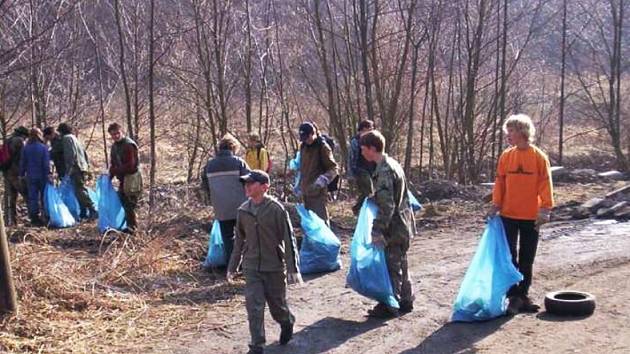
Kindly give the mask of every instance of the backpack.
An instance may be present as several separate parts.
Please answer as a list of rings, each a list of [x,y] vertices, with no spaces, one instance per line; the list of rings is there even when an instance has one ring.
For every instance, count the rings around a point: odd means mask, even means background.
[[[12,158],[11,157],[11,152],[9,146],[8,140],[4,142],[0,148],[0,170],[2,171],[6,171],[10,167]]]
[[[328,192],[334,192],[338,190],[339,188],[340,176],[338,175],[327,185]],[[335,145],[336,145],[334,139],[328,135],[323,133],[319,135],[321,136],[323,142],[324,142],[330,147],[332,152],[334,153]]]

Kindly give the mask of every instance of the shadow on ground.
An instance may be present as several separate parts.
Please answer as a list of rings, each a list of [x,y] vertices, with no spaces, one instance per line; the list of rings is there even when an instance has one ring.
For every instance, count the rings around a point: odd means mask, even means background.
[[[379,327],[386,325],[384,321],[372,319],[367,319],[361,322],[341,319],[332,317],[326,317],[310,325],[295,333],[292,341],[287,346],[280,346],[277,341],[265,348],[265,353],[290,353],[313,354],[325,353],[338,347],[352,338],[363,334]]]
[[[500,327],[511,319],[510,317],[502,317],[490,321],[473,323],[455,322],[447,323],[423,340],[417,347],[401,352],[401,354],[428,354],[467,353],[472,353],[476,352],[474,344],[497,331]]]

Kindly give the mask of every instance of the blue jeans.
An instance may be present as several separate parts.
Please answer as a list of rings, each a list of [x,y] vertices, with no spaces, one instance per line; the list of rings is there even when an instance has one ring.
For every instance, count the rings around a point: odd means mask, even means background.
[[[34,178],[27,178],[28,188],[27,187],[28,195],[28,200],[27,202],[29,217],[32,220],[39,218],[40,212],[40,208],[43,204],[43,196],[44,190],[46,183],[46,179]]]

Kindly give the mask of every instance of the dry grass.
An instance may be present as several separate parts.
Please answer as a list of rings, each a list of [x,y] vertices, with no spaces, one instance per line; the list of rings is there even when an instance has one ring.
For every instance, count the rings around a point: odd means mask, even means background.
[[[47,353],[160,352],[173,334],[195,329],[208,323],[208,313],[219,301],[230,307],[239,303],[227,301],[237,293],[238,288],[226,287],[220,277],[199,268],[207,245],[208,208],[202,206],[192,199],[186,200],[187,187],[171,187],[160,190],[160,208],[152,212],[152,224],[143,232],[131,237],[114,232],[99,236],[94,223],[81,224],[77,229],[56,230],[17,228],[10,232],[12,265],[19,299],[19,315],[3,318],[0,336],[0,348],[7,352],[43,352]]]

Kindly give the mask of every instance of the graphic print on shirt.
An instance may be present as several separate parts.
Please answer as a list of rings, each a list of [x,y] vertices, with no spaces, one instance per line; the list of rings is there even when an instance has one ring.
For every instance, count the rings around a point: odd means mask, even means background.
[[[522,165],[520,163],[518,167],[516,170],[512,171],[509,171],[506,173],[511,174],[518,174],[527,175],[531,175],[535,174],[533,172],[529,172],[524,170]]]

